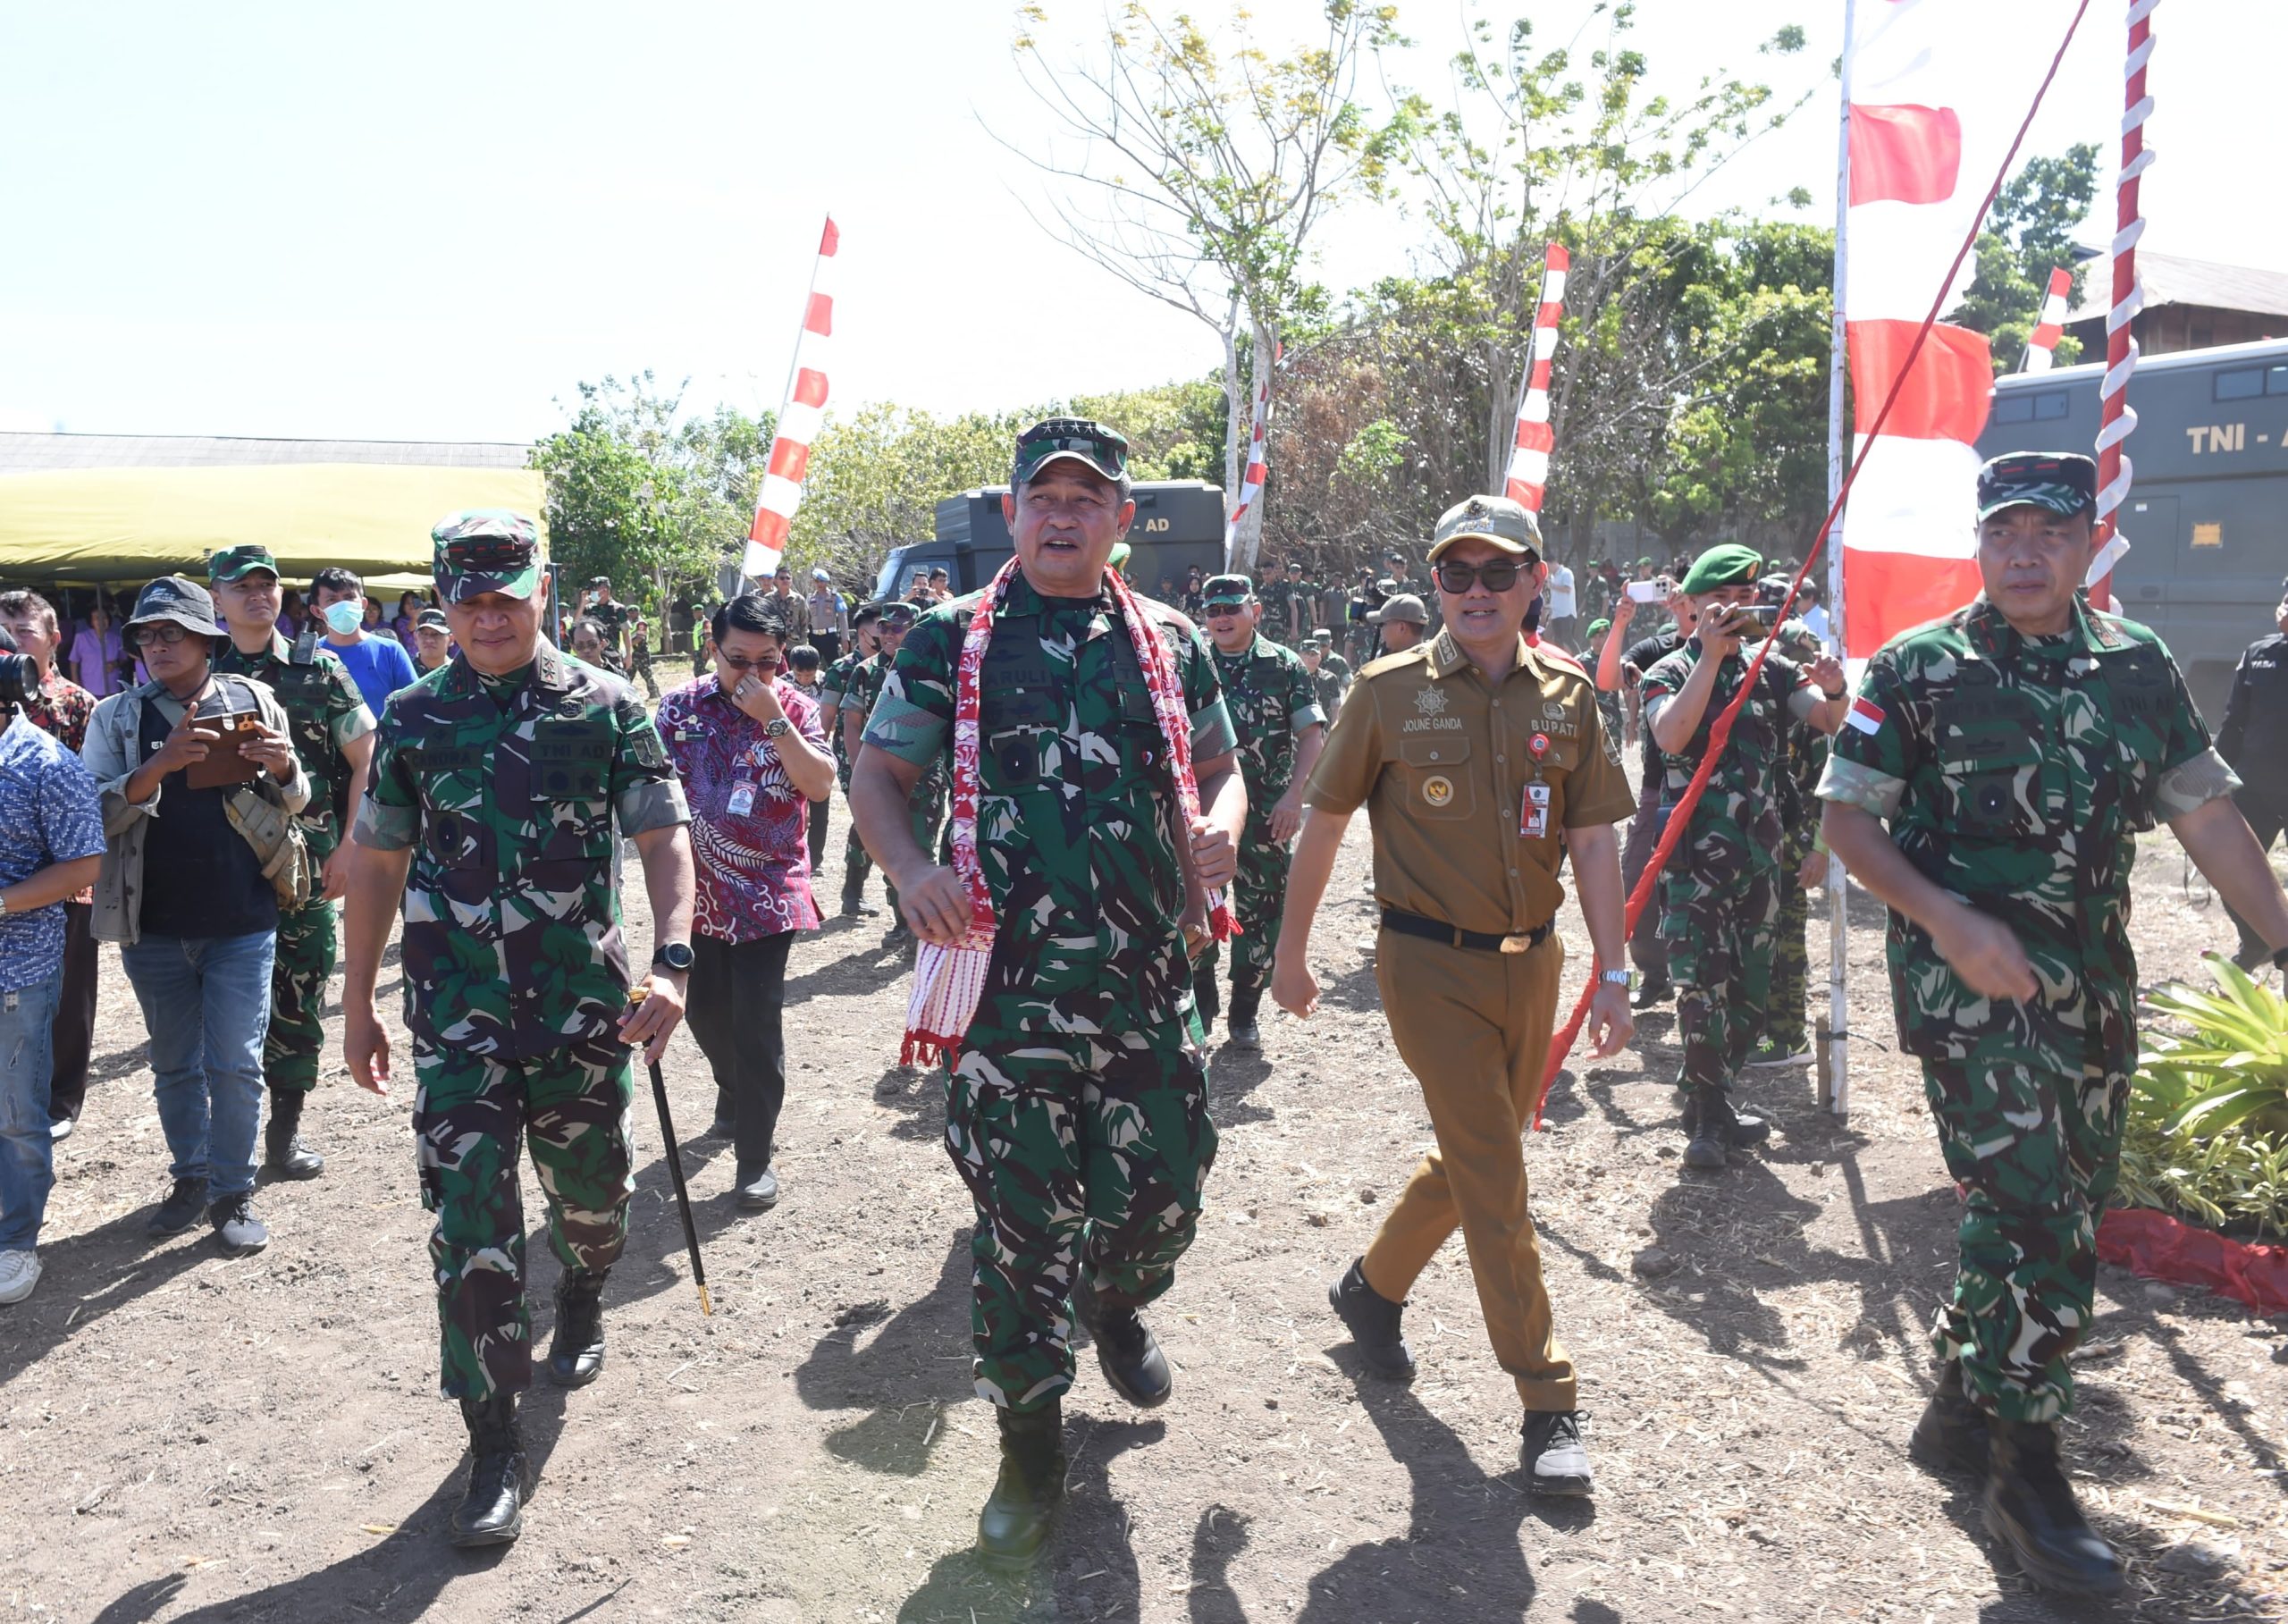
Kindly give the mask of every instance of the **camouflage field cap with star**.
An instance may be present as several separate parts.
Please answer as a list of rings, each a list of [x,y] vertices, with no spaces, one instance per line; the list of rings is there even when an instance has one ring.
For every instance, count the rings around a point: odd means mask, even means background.
[[[433,528],[433,571],[441,600],[454,604],[490,591],[521,599],[533,597],[539,585],[539,528],[533,517],[510,509],[469,509],[449,515]]]
[[[2023,452],[2003,455],[1988,461],[1980,471],[1977,487],[1978,518],[1981,521],[2012,506],[2030,505],[2066,517],[2077,516],[2094,508],[2097,492],[2097,465],[2091,458],[2070,452]]]
[[[218,551],[211,555],[208,565],[209,580],[213,583],[235,583],[255,569],[267,570],[275,579],[280,574],[276,561],[270,549],[261,543],[242,543]]]

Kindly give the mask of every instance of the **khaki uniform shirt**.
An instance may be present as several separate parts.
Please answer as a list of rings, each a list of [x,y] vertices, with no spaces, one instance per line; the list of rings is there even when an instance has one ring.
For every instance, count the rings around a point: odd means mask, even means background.
[[[1443,631],[1415,648],[1361,668],[1305,791],[1305,804],[1347,815],[1365,804],[1372,818],[1376,895],[1384,905],[1480,933],[1511,934],[1534,930],[1552,920],[1565,895],[1556,878],[1566,829],[1613,823],[1633,816],[1636,804],[1620,767],[1617,743],[1604,731],[1591,680],[1522,644],[1510,675],[1494,684]]]

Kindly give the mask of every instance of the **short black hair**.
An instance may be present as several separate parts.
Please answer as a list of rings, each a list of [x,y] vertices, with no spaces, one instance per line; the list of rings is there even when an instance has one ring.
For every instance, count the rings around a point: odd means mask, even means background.
[[[881,612],[879,604],[871,602],[861,606],[851,612],[850,620],[854,631],[879,619]]]
[[[29,615],[43,619],[50,637],[59,635],[60,624],[53,605],[38,593],[22,588],[0,593],[0,615],[10,616]]]
[[[801,670],[815,669],[821,662],[820,652],[810,644],[798,644],[788,652],[787,659],[791,669]]]
[[[591,618],[582,617],[573,621],[567,635],[576,637],[577,634],[583,627],[593,634],[601,644],[604,639],[604,632],[601,623]]]
[[[350,595],[364,596],[362,580],[356,573],[341,567],[326,567],[315,572],[312,578],[312,594],[323,590]]]
[[[728,630],[735,629],[772,636],[785,643],[788,635],[786,619],[761,593],[743,593],[718,609],[712,618],[710,633],[719,645]]]
[[[945,576],[949,579],[949,572],[946,567],[942,566],[931,568],[930,574],[931,577]]]

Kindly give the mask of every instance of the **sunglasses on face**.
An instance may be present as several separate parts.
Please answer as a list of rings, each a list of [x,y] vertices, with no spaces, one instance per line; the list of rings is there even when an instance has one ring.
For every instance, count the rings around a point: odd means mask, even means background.
[[[1114,478],[1125,472],[1129,447],[1125,438],[1109,431],[1094,433],[1073,433],[1062,430],[1047,430],[1022,436],[1016,445],[1015,466],[1018,484],[1027,483],[1040,467],[1056,456],[1074,453],[1081,455]]]
[[[721,663],[732,669],[742,672],[757,671],[768,673],[779,669],[782,664],[781,656],[771,654],[748,658],[724,653],[719,652],[717,657]]]
[[[1476,584],[1482,583],[1489,593],[1505,593],[1516,584],[1523,567],[1515,560],[1499,559],[1475,565],[1458,561],[1440,562],[1434,571],[1437,582],[1442,590],[1455,595],[1466,594]]]

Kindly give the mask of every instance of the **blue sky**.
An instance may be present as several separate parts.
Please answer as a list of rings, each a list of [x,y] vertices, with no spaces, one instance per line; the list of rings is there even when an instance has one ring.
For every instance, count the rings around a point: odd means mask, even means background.
[[[985,131],[1038,142],[1044,122],[1010,66],[1011,6],[965,0],[882,0],[865,7],[803,4],[261,5],[224,1],[201,8],[139,4],[0,8],[0,426],[114,432],[523,439],[551,431],[579,381],[646,368],[689,384],[688,403],[776,406],[820,215],[832,206],[845,234],[834,376],[837,406],[884,399],[944,410],[1007,407],[1209,370],[1218,358],[1210,332],[1131,292],[1040,233],[1022,207],[1039,183]],[[2149,248],[2288,270],[2288,223],[2272,193],[2271,73],[2288,55],[2288,7],[2179,0],[2158,10]],[[1752,63],[1752,41],[1794,20],[1812,35],[1804,56],[1769,68],[1792,93],[1820,79],[1840,44],[1840,0],[1644,0],[1637,41],[1668,83],[1714,62]],[[2098,0],[2030,149],[2116,139],[2121,5]],[[1813,108],[1703,195],[1706,204],[1757,203],[1803,183],[1832,215],[1834,89],[1824,82]],[[1416,229],[1401,215],[1359,211],[1333,219],[1317,270],[1336,287],[1401,267]],[[1440,79],[1470,6],[1401,4],[1401,24],[1420,42],[1396,70],[1418,84]],[[2013,15],[2057,15],[2057,0],[1993,0],[1992,93],[2023,99],[2036,42],[2008,38]],[[1260,35],[1276,44],[1312,32],[1308,0],[1257,0]],[[1482,9],[1498,21],[1529,9],[1547,41],[1572,29],[1588,0]],[[1049,0],[1051,47],[1100,14],[1097,7]]]

